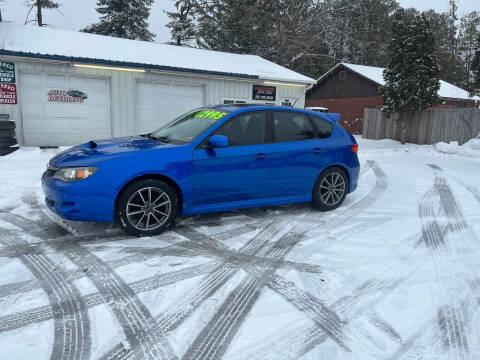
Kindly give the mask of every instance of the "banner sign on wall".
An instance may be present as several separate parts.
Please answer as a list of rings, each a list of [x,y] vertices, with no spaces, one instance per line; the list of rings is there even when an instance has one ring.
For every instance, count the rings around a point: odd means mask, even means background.
[[[14,84],[0,83],[0,104],[17,104],[17,93],[16,84]]]
[[[78,90],[67,90],[57,89],[49,90],[47,94],[49,102],[71,102],[82,103],[88,98],[87,94],[82,91]]]
[[[254,100],[258,100],[275,101],[276,99],[276,87],[272,86],[257,85],[253,85],[253,90],[252,99]]]
[[[4,62],[0,61],[0,82],[3,83],[15,83],[15,66],[13,62]]]

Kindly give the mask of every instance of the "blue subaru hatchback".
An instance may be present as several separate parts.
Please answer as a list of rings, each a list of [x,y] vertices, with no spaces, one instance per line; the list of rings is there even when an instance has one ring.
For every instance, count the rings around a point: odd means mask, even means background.
[[[316,113],[300,109],[270,106],[246,105],[221,105],[193,110],[150,134],[93,141],[66,150],[51,159],[42,180],[47,207],[64,218],[71,220],[109,222],[118,221],[128,233],[141,236],[155,235],[172,225],[176,216],[300,202],[312,202],[320,210],[333,210],[341,205],[347,194],[355,190],[359,173],[358,146],[353,136],[336,123],[337,119],[332,114]]]

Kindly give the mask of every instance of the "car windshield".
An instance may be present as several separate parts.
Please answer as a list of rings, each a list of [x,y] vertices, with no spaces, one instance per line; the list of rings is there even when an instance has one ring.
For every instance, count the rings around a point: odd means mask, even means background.
[[[181,144],[189,143],[200,135],[211,126],[227,115],[228,112],[210,109],[197,109],[181,116],[150,134],[148,136],[164,143]]]

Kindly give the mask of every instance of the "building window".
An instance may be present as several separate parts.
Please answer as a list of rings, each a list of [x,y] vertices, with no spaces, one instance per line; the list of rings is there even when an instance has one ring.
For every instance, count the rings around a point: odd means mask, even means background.
[[[346,71],[340,71],[340,80],[345,80],[346,78]]]
[[[222,99],[222,103],[226,105],[239,104],[246,104],[247,102],[246,100],[242,99],[224,98]]]

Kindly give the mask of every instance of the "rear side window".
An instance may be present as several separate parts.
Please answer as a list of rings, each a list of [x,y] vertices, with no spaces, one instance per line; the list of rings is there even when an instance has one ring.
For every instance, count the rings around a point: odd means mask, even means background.
[[[327,138],[331,136],[333,129],[333,124],[325,120],[315,116],[310,116],[310,118],[314,124],[315,127],[317,131],[317,138]]]
[[[275,142],[288,142],[311,139],[315,139],[315,133],[313,125],[306,115],[300,113],[290,112],[273,112],[273,118],[275,133]]]
[[[267,118],[267,112],[262,111],[260,112],[248,112],[237,116],[230,120],[214,133],[217,135],[223,135],[229,137],[229,146],[241,146],[263,144],[265,143],[266,126]]]

